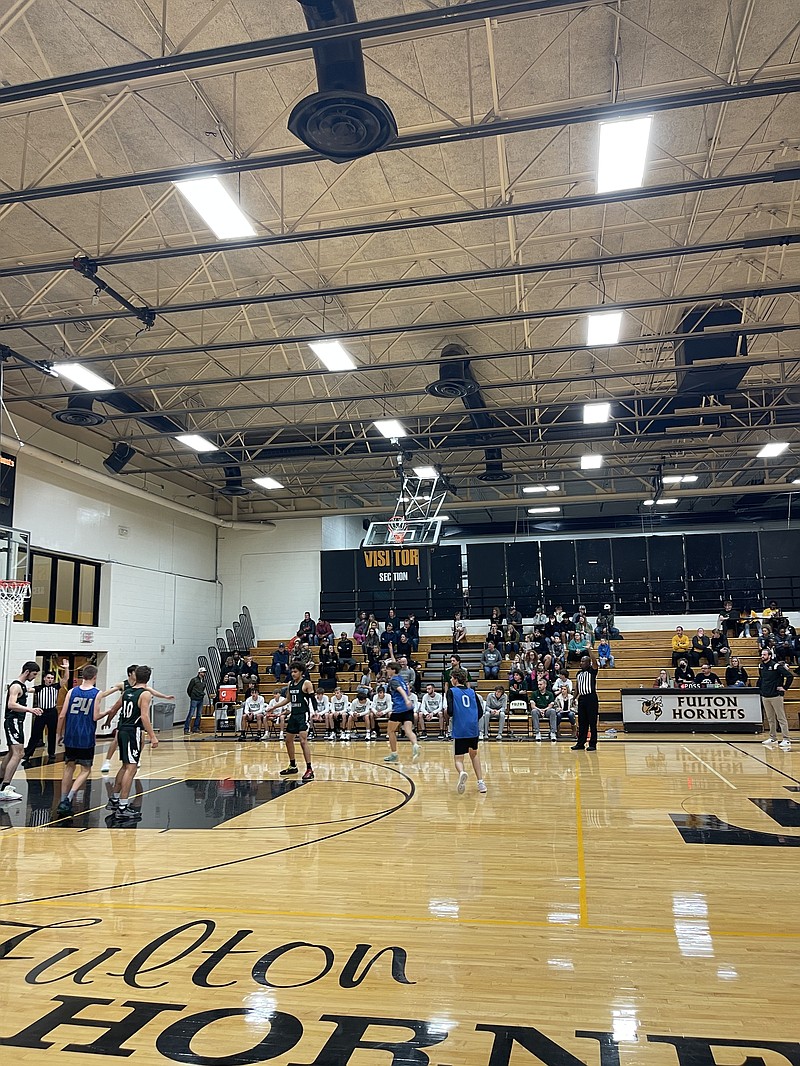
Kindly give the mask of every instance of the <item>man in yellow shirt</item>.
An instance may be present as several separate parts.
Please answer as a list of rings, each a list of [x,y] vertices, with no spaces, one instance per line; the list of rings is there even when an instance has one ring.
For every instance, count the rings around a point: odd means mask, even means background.
[[[678,625],[675,634],[672,638],[672,664],[675,668],[681,658],[686,658],[691,647],[691,640],[684,632],[683,626]]]

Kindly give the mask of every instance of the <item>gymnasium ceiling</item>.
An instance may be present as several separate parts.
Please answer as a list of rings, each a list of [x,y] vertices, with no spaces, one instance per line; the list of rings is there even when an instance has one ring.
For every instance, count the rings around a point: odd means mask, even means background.
[[[437,463],[457,490],[444,509],[460,525],[540,522],[526,508],[545,503],[563,508],[547,525],[625,516],[655,524],[665,516],[784,516],[800,467],[800,255],[797,244],[800,161],[800,11],[785,0],[544,0],[516,5],[490,0],[356,0],[359,20],[385,20],[363,43],[368,91],[389,103],[400,134],[384,151],[342,165],[316,157],[286,129],[290,108],[318,87],[306,41],[160,68],[145,61],[308,32],[296,0],[14,0],[0,17],[0,345],[5,345],[3,432],[12,435],[7,412],[108,452],[120,440],[137,451],[119,476],[186,502],[207,497],[219,515],[246,521],[302,514],[390,514],[397,492],[394,447],[371,426],[375,419],[399,418],[409,432],[402,445],[421,464]],[[749,330],[739,386],[729,389],[719,362],[720,391],[680,388],[674,338],[687,312],[719,303],[734,309]],[[643,192],[596,195],[599,120],[653,114]],[[253,224],[255,242],[218,241],[171,183],[210,163]],[[60,425],[51,416],[66,407],[70,386],[25,362],[80,361],[114,384],[119,405],[101,393],[93,406],[106,420],[91,429]],[[444,344],[464,346],[486,410],[477,416],[459,400],[430,395]],[[625,309],[619,345],[586,348],[587,312],[605,305]],[[341,374],[325,371],[306,342],[319,336],[342,338],[358,369]],[[97,276],[132,304],[157,311],[151,329],[70,266],[75,254],[97,263]],[[659,468],[698,479],[662,493],[680,503],[645,507]],[[175,440],[170,425],[210,438],[219,450],[206,462]],[[611,401],[610,423],[583,425],[584,402]],[[790,443],[783,455],[764,461],[756,452],[770,440]],[[133,67],[94,78],[57,79],[122,64]],[[538,482],[559,486],[544,500],[521,491]],[[601,470],[580,470],[585,451],[604,455]],[[268,475],[285,488],[263,491],[251,479]],[[439,12],[453,16],[414,26],[408,18]],[[486,482],[487,461],[509,478]],[[251,490],[238,498],[224,495],[226,485]]]

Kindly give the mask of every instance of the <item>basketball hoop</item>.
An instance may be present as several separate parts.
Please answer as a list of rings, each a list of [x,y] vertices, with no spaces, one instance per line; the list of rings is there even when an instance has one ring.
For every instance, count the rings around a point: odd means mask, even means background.
[[[387,522],[389,536],[395,544],[402,545],[408,532],[408,524],[405,518],[401,515],[395,515]]]
[[[4,580],[0,582],[0,615],[13,618],[22,612],[24,601],[31,595],[31,587],[29,581]]]

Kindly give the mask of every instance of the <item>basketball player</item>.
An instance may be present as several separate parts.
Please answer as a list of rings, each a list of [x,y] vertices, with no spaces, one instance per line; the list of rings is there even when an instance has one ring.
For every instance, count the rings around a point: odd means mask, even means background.
[[[101,773],[108,773],[111,768],[111,760],[119,747],[115,730],[107,750],[105,759],[101,767]],[[109,692],[117,691],[123,693],[127,687],[132,688],[136,685],[135,674],[138,665],[134,664],[127,668],[127,681],[118,683]],[[146,689],[151,695],[163,700],[172,701],[176,698],[172,695],[165,695],[155,690],[147,684]],[[113,716],[109,715],[109,723]]]
[[[64,767],[61,786],[61,799],[56,811],[57,816],[68,816],[72,814],[72,801],[84,786],[90,774],[95,752],[96,722],[105,715],[102,709],[102,699],[113,692],[113,688],[101,693],[96,686],[97,668],[87,663],[80,671],[81,684],[69,690],[58,717],[57,730],[58,741],[64,741]]]
[[[14,789],[11,783],[14,774],[24,755],[24,725],[26,712],[38,718],[44,712],[37,706],[27,707],[28,693],[26,683],[36,677],[40,669],[36,662],[28,661],[23,664],[19,677],[7,687],[4,718],[4,727],[8,750],[0,765],[0,801],[14,801],[22,799],[22,795]]]
[[[459,795],[464,793],[468,776],[464,768],[464,755],[469,753],[479,793],[487,793],[487,788],[482,776],[482,769],[478,750],[479,740],[479,722],[480,710],[476,693],[468,686],[466,672],[457,668],[451,672],[451,685],[447,693],[447,709],[452,722],[452,734],[454,742],[454,762],[459,775],[456,789]]]
[[[576,743],[571,750],[596,751],[599,704],[596,687],[598,670],[596,657],[593,649],[590,649],[589,654],[582,656],[580,663],[581,669],[576,676],[575,682],[578,696],[577,704],[578,714],[578,734]]]
[[[315,725],[319,726],[319,732],[322,733],[322,724],[324,723],[327,731],[330,732],[330,700],[322,687],[318,686],[316,693],[316,708],[311,717],[312,725],[311,738],[316,738],[317,732]]]
[[[419,756],[420,749],[417,737],[413,729],[414,713],[406,682],[399,674],[400,667],[396,661],[388,661],[385,668],[389,679],[388,686],[392,702],[392,711],[388,724],[388,737],[391,751],[389,755],[384,758],[384,762],[394,763],[398,761],[397,744],[397,732],[398,726],[402,726],[404,733],[412,743],[412,758],[416,760]]]
[[[138,770],[141,753],[143,731],[149,737],[152,749],[158,748],[158,739],[152,728],[149,714],[153,693],[146,687],[152,674],[149,666],[136,666],[133,685],[125,687],[121,697],[109,713],[109,718],[119,710],[119,720],[117,730],[117,738],[122,766],[118,774],[111,805],[116,808],[115,821],[121,822],[132,821],[141,815],[129,805],[130,792]]]
[[[337,687],[330,701],[330,708],[328,730],[325,739],[335,740],[338,732],[342,737],[347,727],[350,702],[347,696],[343,693],[341,688]]]
[[[298,770],[295,758],[295,737],[299,738],[299,742],[306,761],[306,769],[302,777],[303,782],[314,780],[310,750],[308,744],[308,723],[310,711],[316,711],[316,701],[313,684],[307,677],[304,662],[296,660],[290,664],[290,683],[287,689],[287,697],[273,708],[273,712],[286,705],[291,706],[285,728],[285,741],[289,762],[289,766],[279,772],[282,777],[296,775]]]
[[[374,731],[374,717],[371,703],[369,697],[369,689],[359,688],[349,707],[349,715],[347,727],[346,739],[350,739],[351,731],[355,729],[356,720],[363,719],[365,723],[365,740],[372,740],[376,735]]]
[[[417,727],[420,731],[423,739],[427,739],[427,724],[433,721],[438,722],[439,730],[438,739],[445,740],[443,699],[441,694],[437,692],[433,683],[428,683],[425,692],[422,697],[421,706],[417,716]]]

